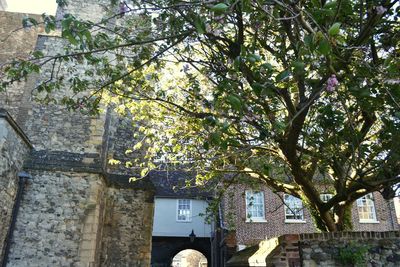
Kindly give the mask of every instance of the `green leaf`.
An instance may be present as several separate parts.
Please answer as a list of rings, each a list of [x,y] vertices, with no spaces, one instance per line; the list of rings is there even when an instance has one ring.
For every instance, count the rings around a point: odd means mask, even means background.
[[[27,17],[23,19],[22,23],[24,28],[32,26],[34,26],[38,25],[38,23],[35,19],[28,17]]]
[[[227,98],[227,99],[229,103],[232,107],[234,109],[237,111],[241,111],[242,107],[241,101],[238,97],[233,95],[229,95]]]
[[[329,35],[332,36],[337,36],[335,35],[339,34],[341,23],[337,22],[338,23],[334,23],[330,28],[328,31]]]
[[[331,49],[331,47],[329,41],[325,39],[322,39],[319,44],[318,48],[318,52],[324,55],[328,55],[330,53]]]
[[[205,25],[201,18],[200,17],[196,17],[195,21],[194,19],[194,24],[197,32],[200,34],[204,34],[205,32]]]
[[[142,177],[143,177],[147,175],[149,171],[149,168],[145,168],[143,169],[142,169],[140,174],[141,176]]]
[[[327,2],[323,7],[327,9],[329,9],[336,8],[337,6],[337,2],[335,1],[329,1],[331,2]]]
[[[263,85],[259,83],[256,82],[251,85],[251,86],[254,92],[257,96],[260,96],[262,92],[263,88]]]
[[[295,74],[300,75],[305,72],[305,63],[300,61],[296,61],[292,63],[292,64],[294,71]]]
[[[215,126],[217,121],[216,120],[214,117],[215,116],[208,116],[204,119],[204,123],[207,125]]]
[[[254,63],[261,60],[261,57],[259,55],[253,54],[249,54],[251,55],[248,55],[247,59],[252,63]]]
[[[211,132],[209,139],[210,137],[210,142],[215,145],[219,145],[221,141],[221,134],[218,132],[213,132],[212,134]]]
[[[212,7],[211,8],[212,11],[218,14],[224,13],[229,7],[229,6],[224,3],[221,3],[217,4]]]
[[[203,143],[203,147],[205,150],[209,150],[210,146],[209,147],[209,142],[206,141]]]
[[[290,72],[289,70],[285,70],[281,72],[276,76],[276,79],[275,77],[276,82],[280,82],[286,79],[290,76]]]

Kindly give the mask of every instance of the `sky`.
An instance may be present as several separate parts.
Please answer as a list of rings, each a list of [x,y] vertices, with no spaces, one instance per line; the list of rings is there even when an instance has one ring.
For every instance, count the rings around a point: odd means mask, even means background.
[[[15,12],[25,13],[38,14],[46,13],[49,14],[54,15],[56,11],[57,3],[56,5],[56,0],[6,0],[7,4],[7,8],[6,11]]]

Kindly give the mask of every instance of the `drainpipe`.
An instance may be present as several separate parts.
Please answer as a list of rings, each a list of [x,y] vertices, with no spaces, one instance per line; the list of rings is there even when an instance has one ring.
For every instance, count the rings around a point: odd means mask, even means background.
[[[18,175],[19,179],[19,183],[16,197],[12,212],[11,218],[11,222],[5,241],[6,246],[5,247],[4,255],[1,267],[6,267],[10,250],[11,245],[17,217],[20,204],[23,194],[25,186],[27,180],[32,178],[28,173],[24,172],[19,172]]]

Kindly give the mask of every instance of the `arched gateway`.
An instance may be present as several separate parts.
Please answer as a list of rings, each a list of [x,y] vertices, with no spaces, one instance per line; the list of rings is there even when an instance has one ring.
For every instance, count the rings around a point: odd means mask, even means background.
[[[154,219],[153,224],[151,261],[152,267],[170,267],[174,256],[183,250],[192,249],[199,251],[207,258],[208,266],[211,266],[212,259],[211,250],[212,245],[211,240],[213,229],[215,228],[212,223],[206,222],[205,217],[201,214],[205,214],[212,194],[203,188],[189,187],[181,186],[181,184],[185,185],[186,181],[191,181],[195,177],[191,173],[176,171],[164,172],[159,171],[155,172],[151,172],[149,176],[155,188],[154,208]]]
[[[153,237],[151,264],[152,267],[171,267],[174,256],[178,254],[181,250],[191,249],[196,250],[202,253],[207,259],[208,267],[212,266],[211,265],[211,246],[209,238],[197,238],[191,243],[189,237]]]

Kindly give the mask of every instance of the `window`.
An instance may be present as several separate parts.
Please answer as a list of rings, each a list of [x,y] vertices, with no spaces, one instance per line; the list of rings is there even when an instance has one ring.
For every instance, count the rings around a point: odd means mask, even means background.
[[[357,203],[358,211],[360,222],[375,222],[377,221],[376,216],[374,202],[372,193],[370,193],[366,195],[358,199],[357,198]]]
[[[190,222],[191,220],[191,200],[187,199],[178,199],[177,202],[177,221],[182,222]]]
[[[246,220],[250,221],[265,221],[265,216],[264,197],[264,193],[260,191],[246,191],[246,216],[247,216]]]
[[[333,196],[333,194],[325,193],[321,194],[320,195],[320,199],[323,200],[321,201],[325,203],[329,201]]]
[[[288,222],[304,222],[304,218],[302,201],[298,198],[295,197],[287,194],[284,195],[285,213],[285,221]]]

